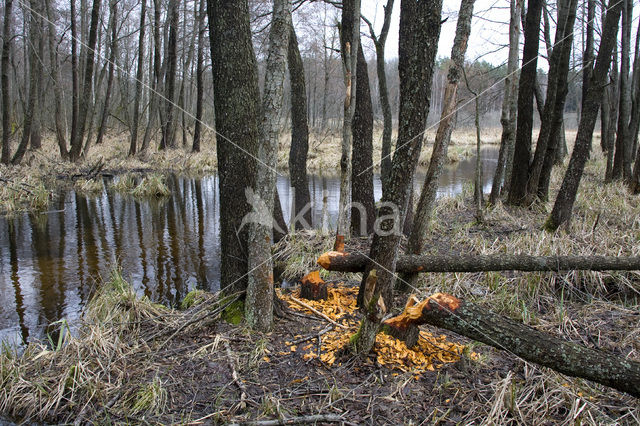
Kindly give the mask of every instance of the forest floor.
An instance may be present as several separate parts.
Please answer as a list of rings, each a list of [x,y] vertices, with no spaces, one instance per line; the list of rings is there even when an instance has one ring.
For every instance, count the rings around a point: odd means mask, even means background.
[[[353,301],[360,275],[320,272],[331,285],[331,302],[313,306],[348,328],[327,329],[328,321],[296,305],[297,288],[280,291],[291,313],[276,319],[273,332],[266,334],[252,332],[239,322],[241,309],[234,296],[216,296],[206,293],[191,293],[185,300],[184,309],[171,309],[137,297],[117,274],[108,280],[87,308],[77,332],[41,345],[33,342],[20,356],[7,347],[0,356],[0,411],[16,419],[40,422],[190,424],[224,423],[275,424],[286,419],[322,423],[341,421],[347,424],[640,424],[640,400],[585,380],[572,378],[532,364],[508,352],[501,351],[433,327],[422,327],[422,344],[414,351],[382,334],[368,359],[358,359],[342,348],[357,325],[358,314]],[[421,299],[437,291],[451,293],[556,336],[640,362],[640,272],[612,272],[523,273],[521,272],[423,274],[414,293]],[[512,208],[500,204],[486,209],[483,222],[476,222],[470,188],[458,196],[439,200],[431,227],[428,253],[489,254],[506,253],[640,256],[640,197],[630,196],[623,183],[603,184],[604,166],[602,155],[595,148],[582,181],[571,225],[552,234],[540,231],[553,202],[540,204],[530,209]],[[333,236],[316,233],[291,234],[276,248],[286,281],[293,282],[316,268],[315,259],[332,246]],[[366,250],[368,239],[348,240],[346,250]],[[564,171],[560,168],[553,173],[552,194],[556,192]],[[406,295],[398,295],[396,310],[403,305]]]
[[[88,157],[74,164],[61,160],[53,135],[44,136],[42,150],[28,151],[21,165],[8,167],[0,164],[0,213],[10,213],[47,210],[49,202],[61,186],[71,187],[80,192],[89,193],[103,190],[102,176],[131,176],[139,183],[145,177],[152,176],[155,183],[168,173],[175,173],[193,176],[204,176],[212,174],[217,170],[217,159],[213,132],[205,132],[201,152],[191,153],[190,146],[180,146],[174,149],[158,151],[153,147],[147,151],[132,157],[128,156],[128,141],[125,133],[107,135],[102,144],[93,146]],[[307,168],[310,174],[339,174],[341,143],[340,130],[317,131],[310,135]],[[476,141],[473,129],[454,131],[448,154],[449,162],[454,163],[474,154]],[[278,169],[287,172],[290,138],[283,135],[279,146]],[[498,146],[500,141],[500,129],[483,130],[483,143]],[[420,160],[420,165],[427,166],[435,134],[432,130],[426,134],[427,147],[423,150]],[[381,129],[377,129],[374,135],[374,160],[381,157]]]

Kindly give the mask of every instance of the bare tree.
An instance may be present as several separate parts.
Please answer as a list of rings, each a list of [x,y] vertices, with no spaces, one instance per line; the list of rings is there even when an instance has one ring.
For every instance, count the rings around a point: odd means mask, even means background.
[[[378,211],[379,230],[374,235],[370,253],[370,262],[365,269],[358,296],[359,305],[363,307],[365,313],[358,333],[352,340],[355,351],[366,356],[373,346],[380,322],[386,310],[391,308],[393,291],[395,267],[400,239],[400,224],[404,215],[401,210],[406,207],[410,186],[420,153],[430,105],[430,96],[441,23],[442,0],[433,0],[418,2],[407,0],[402,0],[400,10],[399,51],[400,99],[400,110],[398,138],[387,187],[383,191],[381,206]]]
[[[554,231],[560,226],[570,220],[573,206],[579,185],[590,150],[592,137],[609,67],[611,63],[611,54],[617,38],[618,24],[623,6],[621,1],[611,0],[603,25],[601,40],[595,65],[591,78],[584,106],[581,112],[581,116],[573,152],[559,192],[552,211],[545,224],[545,230]]]
[[[250,224],[248,243],[249,252],[248,261],[248,283],[245,304],[245,316],[248,324],[257,330],[266,331],[272,328],[274,291],[273,263],[271,259],[272,225],[268,222],[273,216],[276,176],[277,157],[280,127],[279,122],[282,106],[287,53],[291,25],[290,4],[289,0],[274,0],[265,77],[262,107],[262,120],[260,128],[260,139],[258,149],[258,162],[255,193],[265,203],[268,214],[264,223],[256,221]]]
[[[407,252],[413,254],[420,254],[424,249],[427,239],[429,227],[429,223],[437,193],[438,181],[445,161],[453,127],[453,123],[457,101],[457,93],[460,79],[463,73],[464,60],[471,30],[471,22],[475,0],[462,0],[459,11],[455,38],[451,53],[451,61],[447,77],[447,84],[443,99],[443,106],[428,170],[424,180],[420,196],[407,246]],[[404,275],[398,283],[398,287],[404,290],[410,286],[414,286],[417,280],[417,274]]]
[[[13,0],[6,0],[4,11],[3,38],[0,68],[0,73],[2,97],[2,151],[1,160],[3,164],[8,164],[10,161],[11,147],[10,149],[11,126],[11,102],[9,88],[9,61],[12,37],[11,32],[12,8],[13,4]]]
[[[133,116],[131,130],[130,146],[128,155],[131,156],[135,155],[137,150],[137,143],[139,126],[140,108],[142,93],[142,88],[144,68],[145,25],[146,13],[146,0],[141,0],[140,25],[140,29],[138,43],[138,58],[136,76],[136,80],[133,111]]]
[[[167,67],[165,77],[165,93],[164,97],[165,103],[165,117],[161,121],[162,133],[162,137],[159,149],[175,148],[175,137],[176,127],[174,110],[175,98],[175,86],[177,66],[177,45],[178,19],[178,11],[180,0],[169,0],[169,7],[168,23],[169,27],[169,38],[167,46]]]
[[[117,10],[118,0],[111,0],[110,11],[110,27],[111,31],[110,40],[110,52],[108,62],[108,71],[106,92],[105,92],[103,108],[98,129],[98,133],[96,139],[96,144],[101,144],[103,139],[109,113],[110,101],[114,77],[115,64],[117,53],[117,48],[118,8]],[[143,35],[144,33],[143,27],[144,25],[144,19],[141,17],[141,22],[142,26],[140,30]],[[143,4],[146,0],[142,0]]]
[[[204,72],[204,45],[205,39],[204,35],[205,29],[205,15],[204,10],[205,0],[199,0],[200,6],[198,18],[198,43],[196,63],[196,109],[193,141],[192,148],[192,152],[200,152],[203,106],[204,84],[203,80]]]

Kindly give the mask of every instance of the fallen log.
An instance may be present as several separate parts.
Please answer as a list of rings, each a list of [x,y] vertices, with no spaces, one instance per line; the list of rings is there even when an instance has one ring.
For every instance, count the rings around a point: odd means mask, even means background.
[[[522,271],[557,271],[580,270],[602,271],[609,270],[640,270],[640,257],[581,256],[538,256],[498,254],[496,255],[399,255],[396,266],[396,272],[401,273],[436,272],[478,272],[511,270]],[[369,261],[368,257],[363,254],[343,253],[335,251],[330,251],[323,254],[318,258],[317,263],[326,270],[344,272],[363,272]]]
[[[411,298],[402,314],[384,321],[384,327],[400,335],[410,334],[411,329],[423,324],[429,324],[449,330],[496,348],[509,351],[528,361],[547,367],[570,376],[587,379],[640,398],[640,363],[626,359],[605,351],[593,349],[552,336],[510,319],[491,312],[484,308],[447,294],[437,293],[418,303]]]

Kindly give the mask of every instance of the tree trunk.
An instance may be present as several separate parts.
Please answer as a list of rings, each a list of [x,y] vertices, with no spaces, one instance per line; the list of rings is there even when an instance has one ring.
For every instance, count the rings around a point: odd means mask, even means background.
[[[144,68],[145,23],[146,15],[146,0],[141,0],[140,25],[140,30],[138,44],[138,57],[136,77],[135,93],[131,137],[128,155],[132,156],[136,154],[139,125],[140,109]],[[199,0],[202,2],[205,0]]]
[[[613,63],[610,72],[610,82],[607,88],[609,105],[608,107],[610,112],[609,121],[609,126],[607,127],[606,144],[607,148],[605,182],[610,182],[613,178],[613,169],[615,146],[615,137],[617,124],[618,110],[619,103],[617,102],[619,94],[619,80],[617,52],[617,46],[614,46],[612,59]]]
[[[109,104],[111,95],[114,76],[115,63],[117,52],[117,0],[112,0],[111,9],[111,42],[108,69],[107,84],[102,113],[98,130],[98,134],[95,142],[97,145],[102,143],[109,114]],[[141,36],[144,37],[144,18],[141,18]],[[137,96],[138,85],[138,81],[136,81],[136,94]],[[84,150],[88,153],[88,143]],[[140,76],[136,78],[141,78],[141,72],[139,72]],[[142,0],[143,4],[147,0]]]
[[[485,308],[447,294],[437,293],[421,302],[411,300],[402,314],[385,321],[385,326],[394,330],[403,331],[424,324],[428,324],[446,329],[497,348],[510,352],[526,360],[555,370],[570,376],[584,378],[640,398],[640,363],[626,359],[604,351],[593,349],[541,332],[521,323],[494,313]]]
[[[198,44],[196,64],[196,108],[193,140],[192,147],[192,152],[198,152],[200,151],[203,110],[203,98],[204,84],[203,79],[204,71],[203,67],[204,57],[204,45],[205,17],[204,8],[205,0],[200,0],[200,5],[198,23]]]
[[[70,161],[78,161],[82,153],[84,135],[88,116],[89,106],[92,102],[92,83],[93,75],[95,50],[97,38],[97,29],[99,18],[101,4],[101,0],[93,0],[89,33],[88,45],[86,49],[86,56],[83,81],[82,95],[79,100],[78,113],[77,131],[72,139],[70,154]]]
[[[273,216],[278,146],[280,129],[279,120],[282,111],[284,83],[288,45],[291,23],[290,0],[274,0],[272,18],[269,36],[269,46],[267,55],[260,132],[256,184],[256,194],[266,204],[266,216],[260,221],[253,221],[250,225],[248,243],[249,254],[248,259],[248,283],[245,304],[245,317],[250,327],[260,331],[267,331],[272,328],[273,319],[274,281],[271,248],[273,229]]]
[[[630,52],[631,25],[633,19],[632,12],[633,0],[619,0],[623,2],[622,21],[622,36],[620,69],[619,82],[619,101],[617,131],[615,145],[615,152],[612,176],[612,179],[617,180],[624,178],[626,180],[630,179],[631,175],[631,157],[630,148],[627,143],[628,139],[627,134],[630,115],[631,91],[629,84],[630,60],[631,50]]]
[[[500,123],[501,121],[502,133],[497,165],[492,184],[492,189],[489,198],[489,204],[496,204],[502,192],[503,181],[508,181],[504,178],[507,173],[505,169],[508,162],[507,158],[510,152],[514,152],[512,144],[515,140],[515,128],[517,100],[517,91],[520,27],[520,16],[522,8],[520,2],[516,0],[510,0],[509,52],[507,68]]]
[[[159,149],[171,148],[175,148],[175,135],[176,131],[175,114],[175,84],[177,68],[177,41],[178,23],[179,19],[178,12],[180,0],[169,0],[168,22],[169,26],[169,37],[167,47],[167,68],[165,76],[165,119],[161,121],[162,133],[162,137]]]
[[[595,0],[587,0],[587,11],[586,36],[585,49],[583,53],[582,87],[582,107],[584,107],[584,102],[588,90],[589,80],[593,69],[594,51],[594,25],[596,4]]]
[[[352,197],[351,220],[351,227],[352,235],[361,236],[366,236],[373,232],[373,226],[375,219],[375,212],[373,182],[373,114],[368,69],[361,43],[357,54],[356,91],[356,106],[352,126],[353,139],[351,191]]]
[[[60,76],[58,60],[58,55],[56,45],[56,32],[52,8],[50,0],[45,0],[46,13],[48,25],[48,44],[50,64],[54,95],[54,114],[56,138],[61,158],[66,159],[68,155],[65,132],[64,120],[62,106],[63,93],[60,84]]]
[[[402,273],[467,272],[509,271],[510,270],[530,272],[537,271],[545,271],[552,272],[578,270],[600,271],[623,270],[640,270],[640,257],[582,256],[537,256],[498,254],[496,255],[399,255],[396,265],[396,271]],[[368,263],[367,255],[359,254],[348,254],[331,251],[323,254],[319,257],[317,263],[323,268],[330,271],[345,272],[364,272]]]
[[[23,132],[20,143],[11,160],[12,165],[19,164],[27,150],[32,133],[32,127],[36,113],[36,103],[38,95],[38,87],[42,72],[42,61],[36,50],[40,42],[40,33],[42,26],[41,22],[42,10],[40,6],[40,0],[30,0],[30,7],[33,13],[30,13],[29,36],[29,82],[28,99],[26,109],[24,113]]]
[[[364,274],[358,297],[359,306],[363,306],[365,302],[365,293],[368,293],[367,279],[374,270],[378,271],[373,293],[382,296],[385,305],[391,309],[394,280],[394,273],[401,233],[401,220],[404,216],[402,210],[406,205],[414,172],[418,161],[430,105],[431,86],[440,31],[442,0],[433,0],[418,2],[407,0],[402,0],[400,10],[399,50],[400,101],[398,138],[387,187],[383,188],[383,192],[374,235],[370,253],[370,261]],[[367,354],[373,346],[380,318],[376,296],[367,305],[360,332],[354,339],[356,351],[361,354]]]
[[[246,199],[245,190],[255,188],[257,147],[259,136],[259,93],[257,65],[252,44],[247,1],[208,0],[207,5],[213,76],[215,114],[220,203],[221,272],[221,288],[233,291],[247,289],[247,245],[248,227],[241,227],[242,219],[252,210]]]
[[[0,71],[2,98],[2,147],[1,162],[4,164],[9,164],[11,151],[10,143],[11,131],[11,102],[9,88],[9,59],[11,47],[11,25],[13,0],[6,0],[4,14],[2,53],[0,60]]]
[[[531,154],[531,145],[533,121],[533,106],[534,88],[537,70],[537,63],[541,15],[543,0],[529,0],[524,31],[524,45],[521,76],[519,82],[517,123],[515,148],[511,180],[509,187],[508,204],[519,205],[525,203],[529,165]]]
[[[309,135],[307,112],[306,86],[304,69],[294,28],[291,26],[288,44],[288,60],[291,97],[291,139],[288,164],[291,184],[294,190],[294,216],[296,220],[290,225],[297,229],[307,229],[312,227],[312,218],[310,206],[310,197],[307,173],[307,162]]]
[[[611,60],[611,55],[616,39],[622,3],[616,0],[610,0],[612,4],[608,10],[603,26],[601,42],[596,62],[587,94],[585,106],[582,110],[574,147],[568,167],[552,211],[545,224],[545,230],[554,231],[561,225],[570,220],[573,206],[577,193],[578,188],[590,150],[594,127]]]
[[[151,84],[149,113],[148,120],[140,152],[145,152],[149,145],[153,128],[160,107],[159,94],[161,92],[162,80],[161,50],[160,29],[161,4],[160,0],[154,0],[154,11],[153,34],[154,43],[153,64],[153,83]]]
[[[424,249],[428,237],[429,222],[436,196],[439,177],[447,156],[447,151],[453,127],[453,121],[457,104],[457,92],[460,78],[463,71],[464,61],[468,39],[470,34],[474,0],[462,0],[460,7],[455,38],[451,54],[452,62],[448,70],[447,83],[443,99],[443,106],[427,174],[424,181],[407,246],[406,253],[415,254],[420,254]],[[418,275],[412,275],[403,275],[398,282],[398,288],[405,290],[409,287],[414,286]]]
[[[529,169],[529,178],[527,188],[527,204],[533,203],[540,194],[542,199],[546,199],[548,187],[542,190],[542,182],[549,181],[551,172],[555,159],[556,145],[559,141],[558,135],[561,130],[561,118],[564,114],[564,106],[568,91],[567,86],[571,48],[573,40],[573,31],[578,0],[562,0],[557,3],[559,8],[555,42],[551,53],[547,92],[535,154]]]
[[[343,125],[341,153],[341,162],[340,195],[338,211],[337,234],[349,236],[351,222],[350,218],[351,208],[351,181],[352,167],[351,156],[353,137],[352,128],[356,105],[357,81],[357,60],[359,47],[360,21],[360,0],[344,0],[342,9],[341,36],[341,50],[344,70],[345,96],[343,112]]]
[[[380,101],[383,117],[383,130],[381,154],[381,180],[383,187],[390,173],[391,162],[392,128],[393,130],[392,114],[387,85],[387,78],[385,64],[385,47],[391,22],[394,0],[387,0],[386,6],[383,6],[384,12],[384,19],[382,28],[379,37],[376,37],[373,26],[367,19],[365,21],[369,27],[371,37],[374,43],[376,51],[376,69],[378,80],[378,88]]]

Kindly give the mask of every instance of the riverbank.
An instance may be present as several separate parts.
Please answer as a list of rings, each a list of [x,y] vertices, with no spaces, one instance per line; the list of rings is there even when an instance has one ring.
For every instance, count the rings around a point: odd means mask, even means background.
[[[103,187],[98,177],[131,174],[141,178],[148,174],[163,175],[169,173],[191,176],[206,176],[215,173],[217,169],[215,142],[212,132],[204,134],[201,152],[192,153],[189,146],[157,152],[154,147],[143,154],[132,157],[128,156],[128,141],[125,134],[107,136],[102,144],[93,147],[89,157],[73,164],[60,160],[56,144],[52,135],[43,138],[43,147],[39,151],[28,151],[21,165],[9,167],[0,164],[0,213],[9,214],[27,211],[39,212],[48,210],[50,200],[61,187],[72,187],[80,192],[92,193]],[[341,143],[339,130],[310,134],[307,169],[310,174],[339,174]],[[450,164],[475,155],[475,133],[470,130],[454,131],[448,154]],[[290,137],[283,135],[279,148],[278,169],[287,174]],[[379,161],[381,154],[381,130],[377,129],[374,136],[374,171],[379,172]],[[426,137],[427,145],[420,156],[420,165],[427,166],[431,153],[431,145],[436,135],[431,130]],[[500,129],[489,129],[484,132],[483,143],[487,145],[499,146]]]
[[[73,421],[131,423],[234,423],[296,418],[345,421],[353,424],[370,423],[396,424],[427,421],[434,423],[535,424],[633,424],[640,416],[640,400],[584,380],[571,378],[524,361],[515,356],[430,326],[423,328],[456,356],[420,369],[396,369],[391,359],[405,366],[405,359],[418,359],[400,347],[388,352],[392,359],[379,358],[381,347],[365,361],[336,350],[340,340],[322,332],[320,349],[317,337],[329,324],[309,311],[298,311],[277,319],[274,331],[268,334],[253,333],[237,322],[238,313],[223,316],[221,308],[233,301],[204,293],[192,294],[186,299],[200,299],[201,303],[172,310],[138,297],[117,276],[100,287],[76,333],[65,342],[55,338],[43,347],[33,342],[21,357],[6,351],[0,358],[0,411],[36,421],[60,422]],[[640,273],[632,272],[505,273],[423,274],[414,293],[421,299],[437,291],[452,293],[544,332],[640,362]],[[588,163],[575,206],[574,219],[568,228],[551,234],[540,231],[554,200],[527,210],[499,205],[486,209],[483,223],[476,223],[470,187],[458,196],[439,200],[429,235],[428,253],[496,254],[506,253],[640,256],[640,197],[630,196],[623,183],[603,184],[604,160],[596,148]],[[289,236],[278,249],[284,260],[282,276],[291,282],[315,267],[315,259],[332,245],[333,235],[302,233]],[[359,274],[320,273],[341,296],[337,305],[347,312],[337,320],[349,326],[358,313],[348,310],[354,295],[339,284],[357,285]],[[368,239],[347,241],[347,251],[368,246]],[[564,171],[554,170],[551,194],[556,192]],[[327,306],[324,312],[333,316],[337,310]]]

